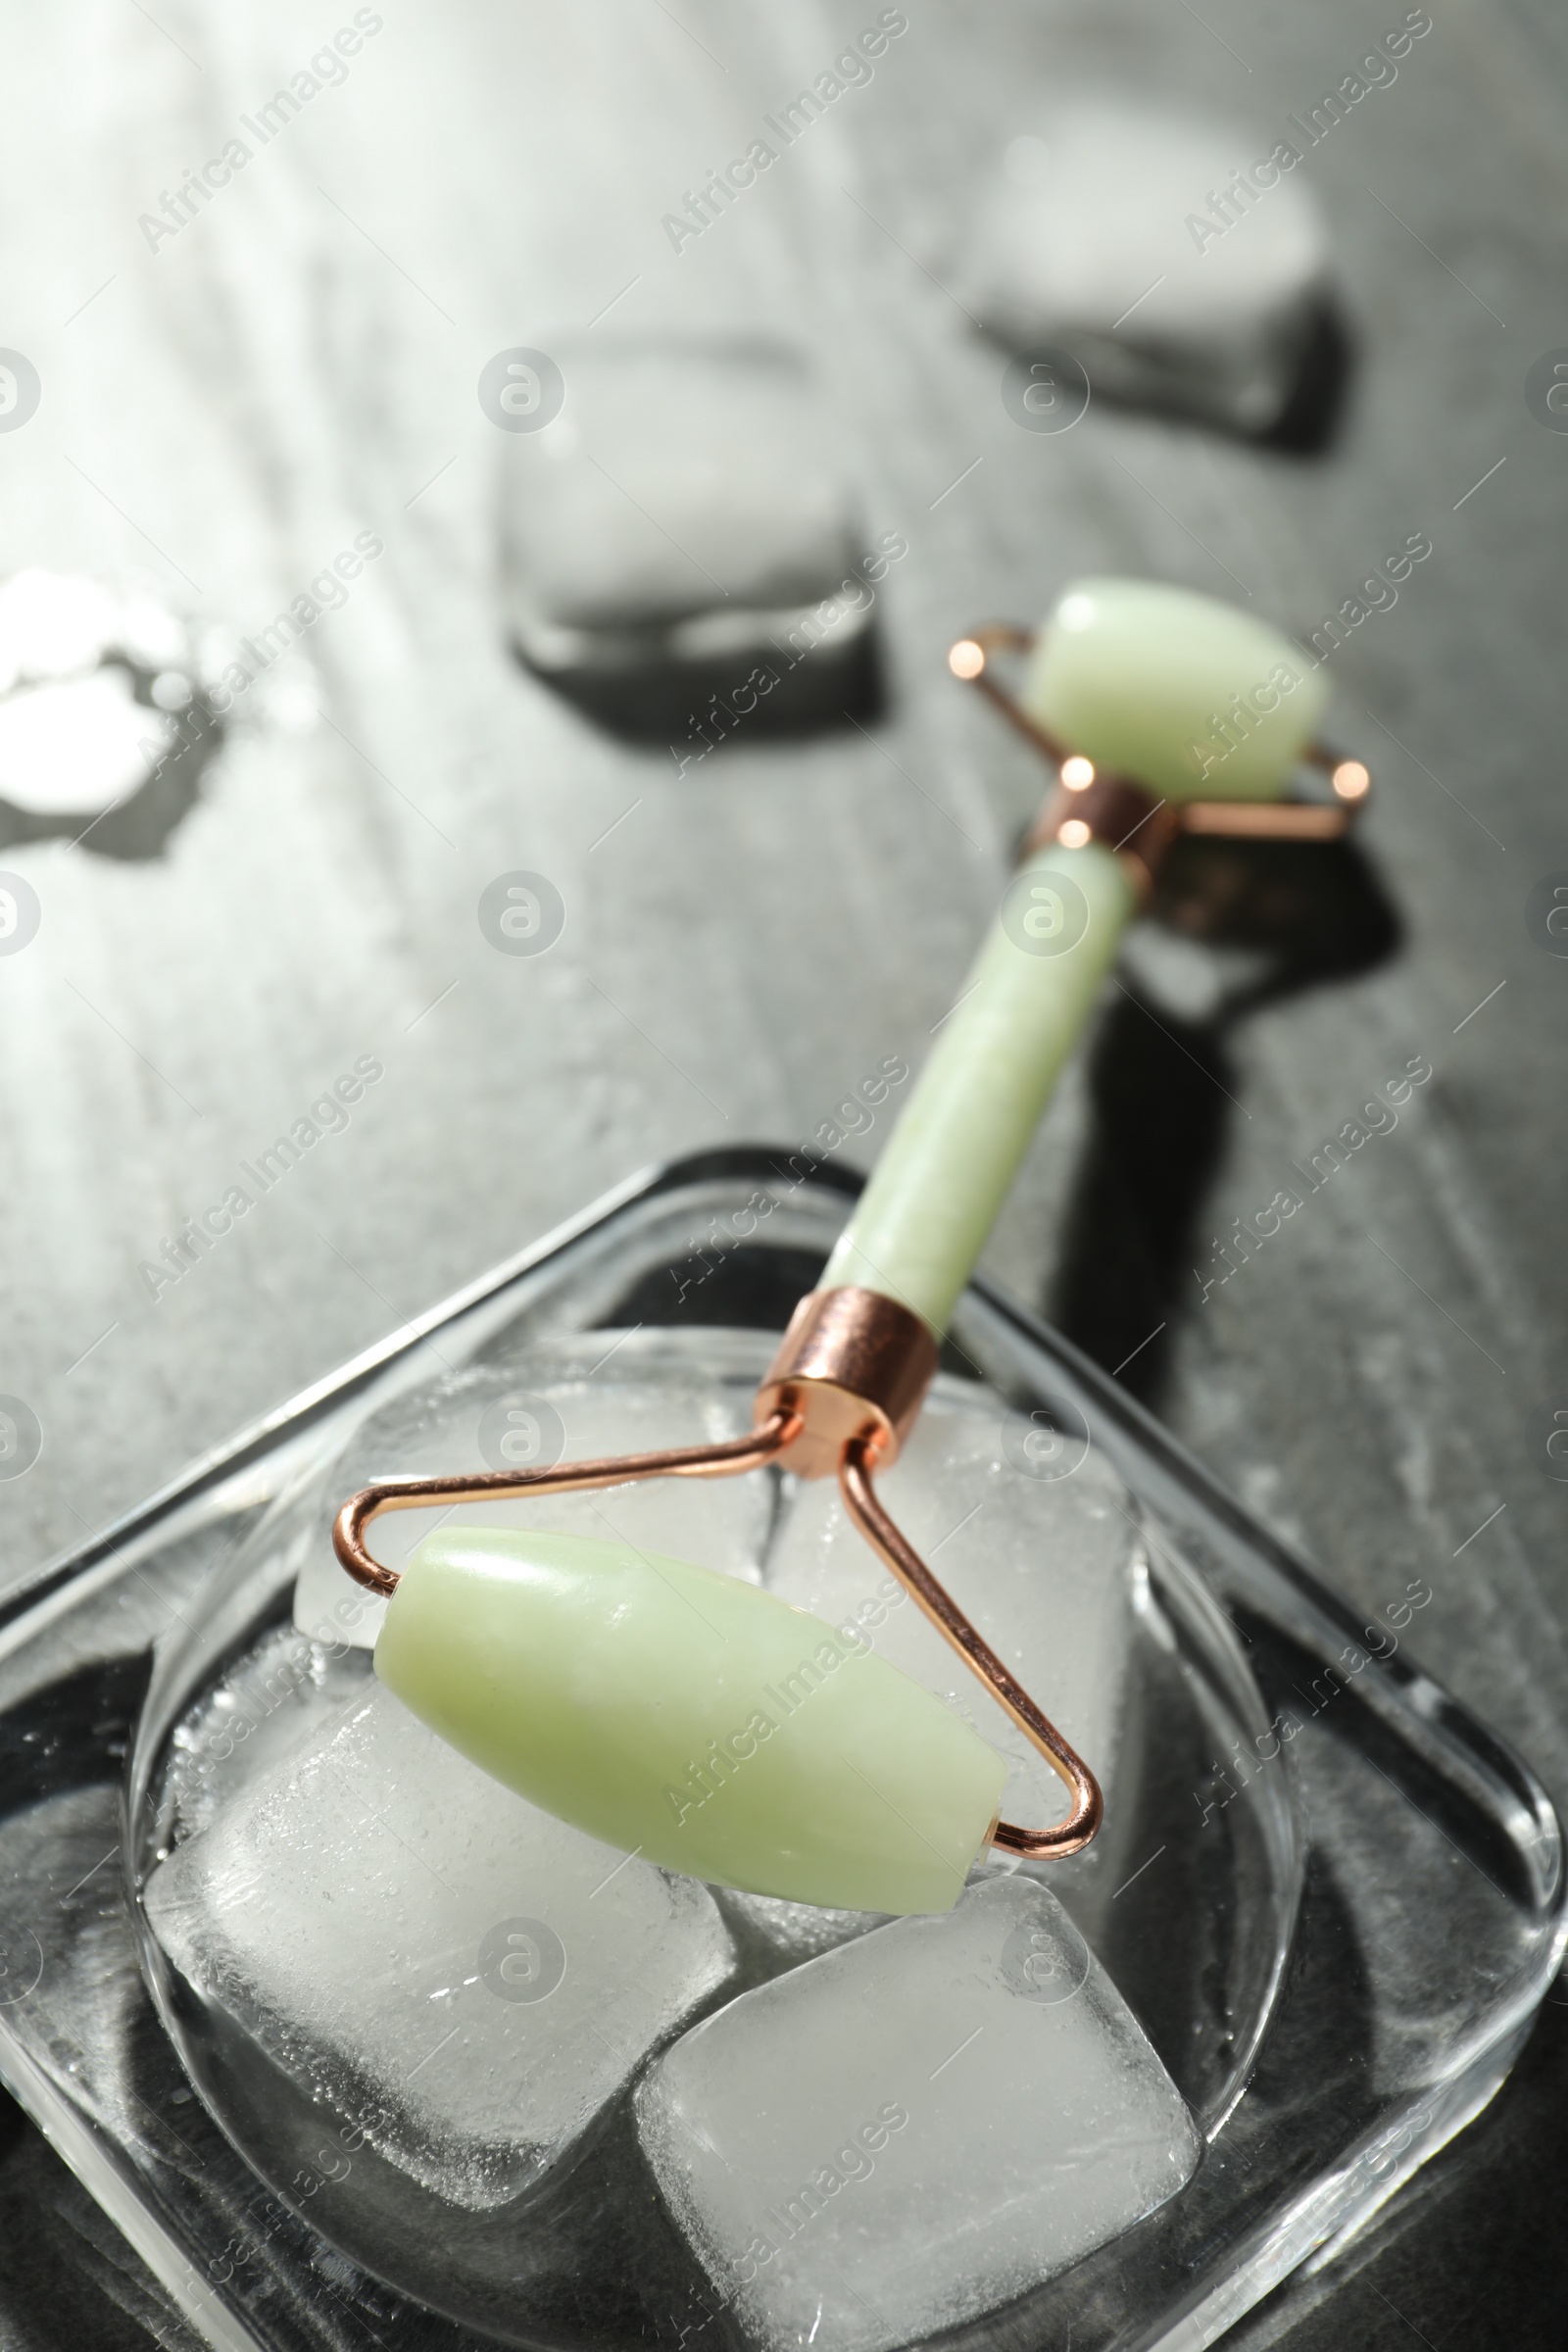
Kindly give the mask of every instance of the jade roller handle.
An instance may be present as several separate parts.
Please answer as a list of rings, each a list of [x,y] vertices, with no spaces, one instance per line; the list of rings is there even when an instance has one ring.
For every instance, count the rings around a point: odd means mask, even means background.
[[[825,1270],[821,1289],[861,1288],[882,1294],[914,1312],[940,1339],[1011,1184],[1054,1085],[1094,1006],[1139,899],[1138,872],[1110,842],[1051,843],[1016,873],[900,1120]],[[1079,757],[1065,765],[1112,770],[1163,802],[1274,799],[1316,728],[1326,691],[1298,649],[1279,633],[1218,601],[1144,581],[1083,580],[1066,590],[1042,627],[1021,698],[1024,711]]]
[[[1137,902],[1136,883],[1112,849],[1091,842],[1080,848],[1052,847],[1031,859],[1016,875],[885,1150],[822,1276],[821,1289],[859,1288],[885,1294],[920,1317],[938,1338],[944,1333],[1060,1073],[1098,999]]]

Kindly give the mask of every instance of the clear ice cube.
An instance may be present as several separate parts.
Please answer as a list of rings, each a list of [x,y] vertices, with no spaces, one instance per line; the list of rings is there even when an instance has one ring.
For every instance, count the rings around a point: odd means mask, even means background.
[[[317,1528],[308,1540],[295,1592],[294,1624],[314,1641],[373,1647],[386,1607],[347,1577],[330,1547],[331,1519],[346,1496],[378,1478],[416,1472],[426,1475],[552,1467],[558,1462],[712,1442],[742,1435],[750,1425],[749,1397],[687,1380],[587,1376],[588,1356],[581,1372],[473,1368],[392,1404],[361,1426],[326,1481]],[[392,1513],[374,1522],[370,1540],[376,1558],[398,1570],[435,1525],[464,1518],[488,1526],[523,1525],[627,1543],[756,1582],[773,1501],[768,1482],[755,1475],[715,1479],[654,1479],[599,1492]],[[615,1349],[613,1335],[594,1333],[595,1355]]]
[[[1279,178],[1241,224],[1234,211],[1209,215],[1200,192],[1225,187],[1248,136],[1236,123],[1132,98],[1083,95],[1054,106],[1033,133],[1012,140],[954,259],[957,294],[989,330],[1026,355],[1051,347],[1071,351],[1094,379],[1096,393],[1206,416],[1244,433],[1265,432],[1287,408],[1331,279],[1325,216],[1303,173]],[[1067,404],[1053,405],[1054,377],[1041,368],[1030,409],[1048,431],[1066,419]]]
[[[336,1656],[285,1625],[274,1625],[209,1689],[179,1723],[172,1736],[164,1789],[166,1842],[173,1846],[211,1826],[233,1800],[262,1779],[274,1775],[293,1750],[336,1721],[351,1698],[366,1696],[372,1670],[368,1655],[351,1648]]]
[[[1131,1642],[1131,1615],[1143,1554],[1129,1497],[1116,1475],[1080,1434],[967,1399],[944,1383],[933,1395],[896,1465],[877,1481],[880,1496],[954,1597],[1095,1773],[1109,1803]],[[764,1572],[767,1589],[838,1626],[852,1619],[884,1657],[943,1698],[1006,1758],[1010,1769],[1004,1809],[1007,1818],[1033,1828],[1059,1821],[1067,1807],[1064,1787],[857,1534],[833,1480],[802,1485],[783,1519]]]
[[[252,2034],[278,2066],[367,2135],[377,2150],[436,2194],[470,2210],[493,2208],[532,2185],[569,2149],[649,2052],[733,1978],[734,1948],[708,1889],[605,1847],[490,1780],[414,1718],[391,1693],[374,1685],[300,1750],[251,1784],[151,1875],[144,1899],[154,1935],[189,1984]]]
[[[1039,2285],[1154,2211],[1192,2177],[1202,2143],[1184,2102],[1119,1993],[1052,1894],[1028,1879],[1011,1876],[970,1888],[951,1914],[899,1920],[745,1994],[688,2034],[661,2058],[637,2093],[638,2128],[666,2203],[746,2339],[765,2352],[879,2352],[978,2317]]]
[[[724,627],[715,649],[739,656],[754,644],[766,651],[768,618],[831,596],[857,554],[853,499],[831,412],[801,352],[754,338],[688,342],[597,339],[563,357],[571,388],[571,426],[510,446],[505,513],[512,620],[525,652],[547,669],[583,653],[582,639],[599,638],[607,660],[619,642],[719,612]]]

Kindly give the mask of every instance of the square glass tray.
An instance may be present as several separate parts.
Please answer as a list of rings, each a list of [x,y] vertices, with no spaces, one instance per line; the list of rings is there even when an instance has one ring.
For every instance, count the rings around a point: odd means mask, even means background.
[[[449,2210],[367,2158],[301,2169],[298,2116],[244,2053],[212,2048],[182,2023],[137,1901],[169,1741],[183,1704],[286,1613],[292,1583],[267,1568],[270,1529],[296,1527],[362,1421],[456,1373],[618,1362],[617,1378],[701,1375],[742,1400],[798,1296],[814,1284],[855,1182],[756,1148],[691,1158],[626,1185],[582,1217],[296,1399],[9,1599],[0,1617],[0,2076],[135,2247],[183,2320],[223,2352],[316,2352],[374,2344],[449,2352],[526,2342],[567,2352],[735,2344],[734,2325],[673,2236],[657,2262],[606,2216],[654,2208],[627,2132],[599,2133],[597,2193],[562,2200],[524,2294],[504,2235],[540,2228],[521,2212],[465,2240]],[[1042,1873],[1089,1936],[1190,2104],[1207,2142],[1195,2178],[1168,2205],[1032,2294],[944,2337],[963,2352],[1058,2344],[1198,2352],[1300,2263],[1322,2260],[1493,2096],[1523,2041],[1567,1937],[1560,1827],[1543,1788],[1504,1744],[1424,1674],[1408,1652],[1426,1587],[1392,1592],[1373,1626],[1354,1618],[1108,1378],[1018,1306],[978,1283],[966,1292],[943,1364],[948,1380],[1032,1416],[1046,1462],[1091,1440],[1131,1491],[1149,1565],[1114,1820],[1089,1854]]]

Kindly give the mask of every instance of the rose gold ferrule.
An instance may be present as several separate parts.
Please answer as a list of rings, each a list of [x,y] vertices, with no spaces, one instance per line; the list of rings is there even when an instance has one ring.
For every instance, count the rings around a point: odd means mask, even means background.
[[[1047,800],[1026,838],[1019,859],[1022,863],[1057,842],[1073,847],[1092,840],[1113,850],[1131,875],[1142,901],[1147,901],[1181,825],[1181,812],[1130,779],[1101,769],[1086,786],[1060,783]]]
[[[882,1466],[892,1462],[917,1414],[938,1364],[938,1344],[921,1318],[889,1298],[862,1288],[849,1287],[810,1293],[798,1303],[778,1350],[757,1395],[758,1421],[781,1414],[799,1418],[800,1426],[774,1457],[782,1465],[808,1479],[835,1475],[849,1444],[863,1440]]]

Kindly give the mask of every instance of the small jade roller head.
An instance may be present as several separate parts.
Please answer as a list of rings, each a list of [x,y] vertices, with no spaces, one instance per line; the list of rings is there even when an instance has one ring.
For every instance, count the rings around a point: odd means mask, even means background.
[[[936,1369],[938,1344],[1053,1089],[1168,847],[1181,830],[1330,841],[1368,789],[1366,768],[1317,751],[1324,683],[1279,632],[1211,599],[1137,580],[1084,579],[1066,590],[1039,632],[981,630],[953,648],[952,670],[984,690],[1051,761],[1054,789],[977,959],[821,1280],[799,1306],[758,1396],[752,1432],[719,1444],[491,1476],[394,1480],[353,1495],[338,1514],[333,1541],[344,1568],[391,1600],[374,1660],[381,1679],[443,1737],[500,1781],[604,1841],[708,1881],[824,1906],[901,1913],[949,1909],[987,1846],[1039,1860],[1076,1853],[1095,1836],[1102,1809],[1095,1779],[954,1602],[887,1513],[873,1476],[895,1458]],[[770,1464],[838,1481],[851,1521],[1066,1786],[1068,1808],[1057,1824],[1028,1830],[998,1820],[1005,1773],[1001,1756],[932,1694],[839,1630],[739,1580],[613,1543],[509,1529],[446,1527],[423,1542],[399,1579],[367,1550],[368,1524],[383,1510],[613,1487],[635,1478],[740,1476]],[[1303,760],[1326,769],[1330,797],[1291,803],[1285,788]],[[1017,700],[995,677],[1001,653],[1028,658]]]
[[[1045,848],[1126,847],[1126,864],[1144,895],[1179,832],[1320,843],[1340,837],[1370,788],[1369,770],[1359,761],[1331,756],[1316,740],[1329,690],[1316,662],[1282,632],[1219,600],[1155,582],[1089,576],[1069,584],[1035,632],[1007,626],[982,628],[954,645],[949,658],[954,675],[980,688],[1054,765],[1059,784],[1029,840],[1029,855]],[[1305,767],[1320,770],[1331,791],[1327,802],[1288,799],[1294,778]],[[1023,657],[1015,693],[998,679],[999,656]]]
[[[1327,684],[1308,658],[1278,630],[1217,599],[1149,581],[1090,577],[1066,588],[1038,633],[1018,699],[1027,712],[1079,755],[1173,800],[1256,800],[1277,797],[1318,728],[1327,700]]]

